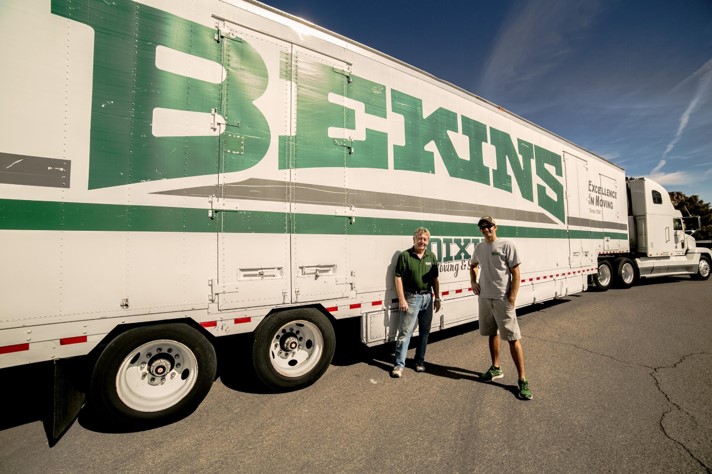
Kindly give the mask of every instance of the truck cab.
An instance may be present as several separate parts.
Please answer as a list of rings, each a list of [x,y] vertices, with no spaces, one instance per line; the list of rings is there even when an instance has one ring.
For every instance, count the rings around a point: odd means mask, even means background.
[[[686,275],[698,276],[704,279],[709,278],[711,255],[707,249],[698,249],[693,237],[686,234],[684,220],[680,211],[675,209],[666,190],[656,182],[645,178],[633,178],[627,180],[629,200],[629,234],[631,254],[636,267],[636,276],[644,278],[653,276]]]

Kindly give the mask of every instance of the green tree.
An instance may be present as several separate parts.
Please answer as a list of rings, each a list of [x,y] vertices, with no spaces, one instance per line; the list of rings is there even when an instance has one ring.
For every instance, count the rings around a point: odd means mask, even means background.
[[[693,234],[697,240],[708,240],[712,239],[712,208],[710,204],[701,199],[696,195],[688,196],[681,192],[674,191],[669,193],[673,206],[677,209],[681,211],[683,216],[699,216],[701,219],[701,228]]]

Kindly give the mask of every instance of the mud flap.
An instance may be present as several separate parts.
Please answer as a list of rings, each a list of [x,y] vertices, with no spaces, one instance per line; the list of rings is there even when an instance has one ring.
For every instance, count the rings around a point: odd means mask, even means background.
[[[85,393],[78,389],[77,377],[80,371],[80,362],[73,359],[54,360],[53,373],[53,393],[50,417],[45,418],[45,430],[51,446],[55,444],[73,423],[85,401]]]

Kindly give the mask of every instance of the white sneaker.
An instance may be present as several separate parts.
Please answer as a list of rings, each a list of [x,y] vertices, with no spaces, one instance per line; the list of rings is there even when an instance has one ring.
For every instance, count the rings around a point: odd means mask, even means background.
[[[399,378],[401,377],[403,372],[403,368],[398,366],[397,366],[392,369],[391,376],[395,378]]]

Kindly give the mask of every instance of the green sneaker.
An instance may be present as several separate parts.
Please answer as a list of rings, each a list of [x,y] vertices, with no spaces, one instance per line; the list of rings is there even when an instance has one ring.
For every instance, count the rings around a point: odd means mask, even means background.
[[[531,400],[533,397],[532,391],[530,389],[528,380],[518,380],[519,391],[518,395],[520,399],[527,400]]]
[[[490,382],[495,379],[504,378],[503,369],[493,366],[491,366],[485,373],[480,376],[480,380],[484,382]]]

